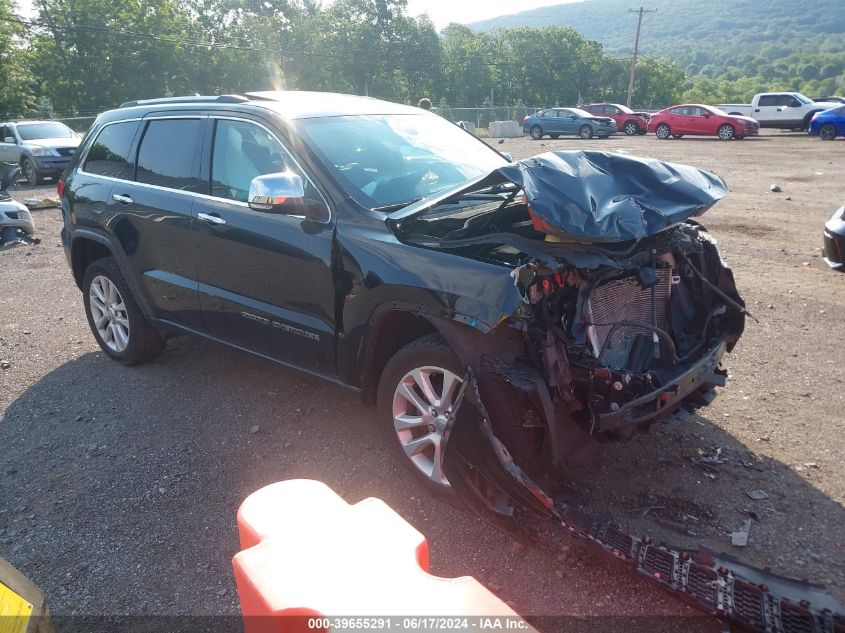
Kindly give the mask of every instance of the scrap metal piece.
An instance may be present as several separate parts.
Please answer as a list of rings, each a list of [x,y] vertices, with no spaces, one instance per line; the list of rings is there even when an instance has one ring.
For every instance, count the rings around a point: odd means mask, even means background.
[[[744,522],[742,527],[738,531],[731,533],[731,542],[733,546],[742,547],[747,546],[750,534],[751,524],[752,523],[751,519],[746,519]]]
[[[763,500],[768,498],[769,496],[765,491],[758,489],[752,490],[746,493],[751,499],[756,500]]]

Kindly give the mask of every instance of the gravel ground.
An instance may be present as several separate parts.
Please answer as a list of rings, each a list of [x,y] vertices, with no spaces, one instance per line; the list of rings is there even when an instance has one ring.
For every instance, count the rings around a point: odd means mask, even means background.
[[[11,364],[0,376],[0,553],[46,591],[52,612],[62,615],[235,615],[239,611],[229,559],[237,550],[235,515],[239,502],[254,489],[281,479],[303,477],[323,480],[352,503],[371,495],[382,498],[430,539],[433,572],[442,576],[475,575],[524,615],[573,616],[570,622],[645,631],[678,629],[678,615],[690,631],[718,631],[720,625],[580,542],[567,540],[547,548],[522,548],[469,513],[425,497],[386,457],[372,411],[343,389],[306,378],[284,367],[209,343],[183,337],[171,340],[160,359],[138,368],[125,368],[106,359],[88,331],[81,299],[59,246],[60,214],[55,208],[33,213],[42,244],[0,249],[0,358]],[[519,158],[554,149],[607,149],[690,163],[724,175],[733,193],[703,218],[735,272],[740,290],[761,323],[750,322],[737,350],[726,359],[732,378],[713,405],[684,426],[658,429],[622,445],[608,446],[594,470],[574,474],[567,494],[605,509],[672,543],[702,542],[780,572],[829,583],[840,599],[845,595],[843,422],[845,352],[841,342],[845,276],[827,270],[819,254],[822,224],[842,202],[841,175],[845,142],[824,143],[798,134],[766,133],[759,138],[724,143],[714,139],[658,141],[652,136],[589,141],[508,139],[495,147]],[[728,535],[751,513],[755,516],[748,548],[731,548]],[[52,186],[12,191],[15,197],[52,194]],[[719,450],[725,463],[706,469],[699,460]],[[758,488],[770,496],[757,502],[745,495]],[[653,507],[643,519],[632,508]]]

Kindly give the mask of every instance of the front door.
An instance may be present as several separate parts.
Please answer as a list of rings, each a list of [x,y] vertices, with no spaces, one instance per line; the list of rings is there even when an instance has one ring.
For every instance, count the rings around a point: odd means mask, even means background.
[[[196,230],[199,238],[198,271],[200,298],[208,331],[214,337],[278,360],[326,374],[334,374],[335,291],[331,267],[333,235],[333,222],[323,196],[275,134],[258,121],[222,117],[211,119],[203,161],[209,193],[195,202]],[[324,222],[317,222],[299,217],[249,209],[247,198],[251,180],[256,176],[287,171],[295,171],[303,178],[307,198],[325,207]]]

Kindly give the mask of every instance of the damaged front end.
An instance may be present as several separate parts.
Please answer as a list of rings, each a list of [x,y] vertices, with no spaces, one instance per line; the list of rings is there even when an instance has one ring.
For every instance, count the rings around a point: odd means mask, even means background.
[[[466,395],[449,432],[444,467],[451,486],[469,506],[518,538],[530,540],[534,531],[548,528],[542,518],[552,518],[558,527],[589,539],[657,581],[668,585],[705,607],[758,630],[774,630],[774,621],[785,622],[785,614],[825,626],[805,630],[833,630],[833,603],[817,590],[743,566],[720,555],[665,547],[626,532],[623,526],[607,517],[599,518],[556,504],[552,493],[567,468],[578,468],[603,442],[626,439],[654,424],[684,421],[696,408],[709,404],[726,379],[721,357],[732,350],[742,334],[747,313],[730,273],[707,231],[690,217],[700,215],[728,192],[720,178],[694,168],[598,152],[560,152],[519,162],[390,216],[396,233],[408,243],[501,264],[507,268],[520,297],[515,307],[489,333],[469,332],[444,319],[436,324],[466,366]],[[809,600],[827,610],[810,610]]]
[[[745,309],[729,269],[722,263],[714,240],[689,216],[700,215],[728,191],[720,178],[693,168],[599,152],[561,152],[540,156],[504,167],[469,185],[418,204],[391,217],[398,234],[409,243],[503,264],[520,297],[515,307],[487,336],[502,339],[488,355],[484,345],[474,345],[461,359],[476,371],[482,390],[490,373],[509,385],[525,414],[517,420],[492,418],[493,429],[522,468],[539,478],[551,478],[555,469],[569,465],[589,442],[625,439],[657,422],[681,420],[696,408],[709,403],[727,376],[719,364],[724,353],[734,347],[744,328]],[[456,334],[449,341],[460,354],[460,336]],[[511,411],[508,406],[495,406],[494,412]]]

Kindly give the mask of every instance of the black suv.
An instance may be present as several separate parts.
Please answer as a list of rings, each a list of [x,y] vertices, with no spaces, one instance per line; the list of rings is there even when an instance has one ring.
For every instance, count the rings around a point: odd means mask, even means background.
[[[269,92],[230,96],[163,99],[129,103],[99,116],[59,183],[65,249],[95,337],[106,354],[126,365],[151,360],[163,350],[166,337],[185,332],[216,340],[358,390],[367,403],[378,403],[380,422],[396,455],[432,491],[469,497],[504,516],[520,502],[551,507],[548,483],[592,442],[626,438],[656,422],[680,419],[710,400],[726,376],[719,363],[742,333],[745,312],[731,276],[706,231],[693,220],[727,192],[720,178],[694,168],[600,152],[555,152],[515,163],[465,131],[428,111],[368,98],[305,92]]]

